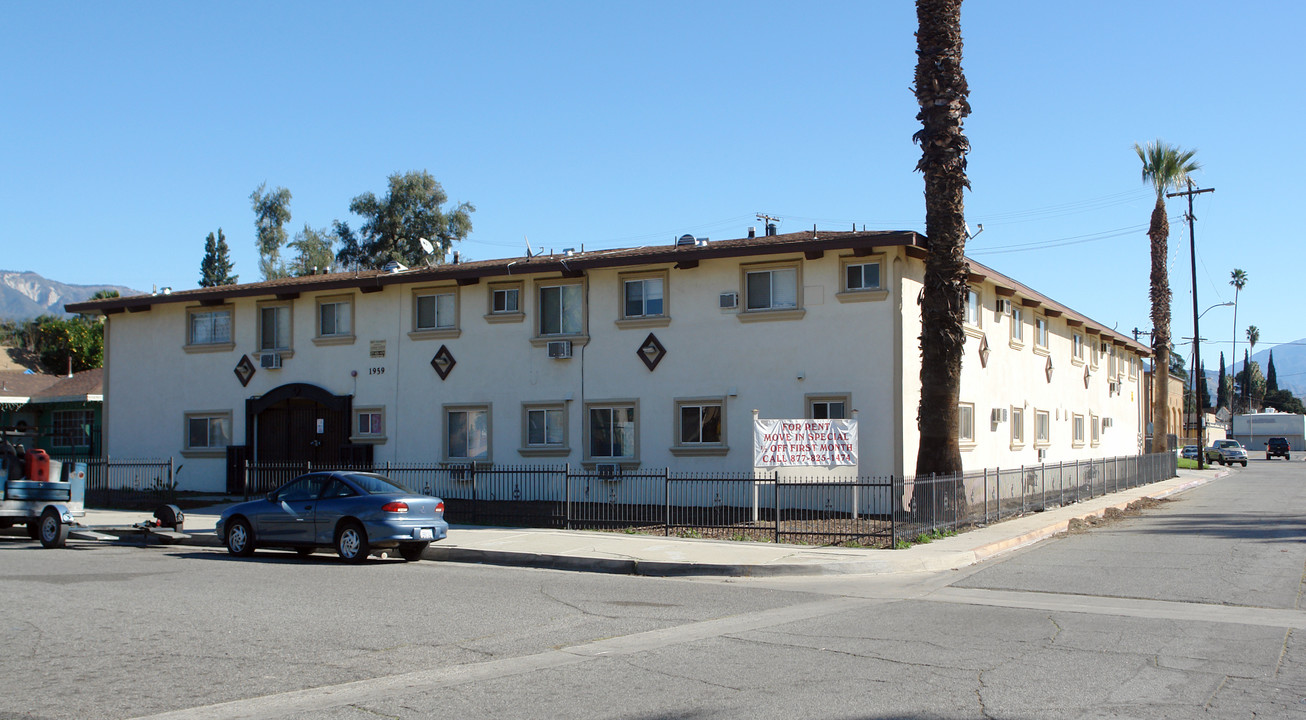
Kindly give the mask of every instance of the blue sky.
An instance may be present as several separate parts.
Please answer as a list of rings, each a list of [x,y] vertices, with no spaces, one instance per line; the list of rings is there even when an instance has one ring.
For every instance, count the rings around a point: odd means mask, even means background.
[[[259,280],[249,195],[262,182],[292,190],[290,231],[349,220],[349,199],[368,190],[382,195],[389,173],[426,169],[440,181],[452,200],[475,203],[474,230],[461,253],[471,259],[521,255],[523,248],[602,248],[664,243],[685,232],[721,239],[743,236],[759,212],[782,217],[781,232],[817,228],[924,229],[923,181],[916,171],[913,2],[612,2],[348,3],[339,2],[85,3],[0,1],[0,266],[79,284],[195,288],[205,235],[223,227],[242,282]],[[1293,125],[1306,108],[1293,80],[1300,70],[1299,35],[1306,13],[1296,2],[1060,2],[970,2],[963,8],[964,64],[971,88],[969,224],[985,230],[967,245],[970,256],[1118,329],[1149,328],[1147,224],[1155,195],[1142,183],[1133,144],[1157,138],[1199,151],[1198,186],[1217,188],[1196,200],[1198,293],[1201,308],[1234,299],[1228,273],[1237,266],[1251,275],[1238,310],[1239,357],[1247,324],[1260,327],[1261,348],[1306,337],[1289,293],[1298,277],[1298,175],[1306,150]],[[1171,270],[1176,338],[1192,337],[1188,233],[1172,200]],[[1232,308],[1216,308],[1203,316],[1203,356],[1211,370],[1234,334]]]

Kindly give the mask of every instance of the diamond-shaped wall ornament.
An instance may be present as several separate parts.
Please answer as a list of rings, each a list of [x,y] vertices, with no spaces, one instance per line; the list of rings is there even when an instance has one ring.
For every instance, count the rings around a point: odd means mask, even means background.
[[[990,347],[986,335],[982,336],[978,351],[981,364],[982,367],[987,367],[987,363],[991,353]]]
[[[243,387],[247,386],[249,382],[255,374],[256,370],[253,363],[246,354],[244,354],[233,370]]]
[[[445,380],[457,362],[446,346],[442,345],[430,363],[442,380]]]
[[[1052,359],[1049,355],[1045,367],[1045,372],[1048,384],[1052,382],[1053,372],[1054,368]]]
[[[1084,383],[1086,390],[1090,384],[1091,373],[1090,368],[1086,366],[1084,372]]]
[[[652,332],[650,333],[637,351],[637,354],[651,372],[653,371],[660,362],[666,356],[666,351],[664,347]]]

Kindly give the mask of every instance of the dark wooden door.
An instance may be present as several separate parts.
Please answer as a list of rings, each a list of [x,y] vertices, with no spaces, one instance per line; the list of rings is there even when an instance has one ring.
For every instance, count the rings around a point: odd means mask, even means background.
[[[256,417],[257,460],[261,463],[312,463],[314,467],[331,465],[340,462],[341,447],[349,444],[349,414],[347,410],[331,408],[309,399],[293,398],[281,401],[262,410]]]

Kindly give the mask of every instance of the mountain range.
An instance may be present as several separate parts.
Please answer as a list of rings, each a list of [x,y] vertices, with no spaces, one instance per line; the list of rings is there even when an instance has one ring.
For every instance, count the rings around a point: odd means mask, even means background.
[[[0,270],[0,319],[13,320],[30,320],[42,315],[68,316],[62,309],[65,304],[87,300],[101,290],[115,290],[124,295],[137,295],[141,292],[123,286],[109,285],[72,285],[51,280],[31,271],[20,272]]]
[[[1288,390],[1294,395],[1300,398],[1306,398],[1306,338],[1288,343],[1282,343],[1271,348],[1255,352],[1251,357],[1252,361],[1258,363],[1262,374],[1268,373],[1269,354],[1273,351],[1276,376],[1279,388]],[[1218,366],[1219,354],[1215,353],[1214,358],[1208,359],[1203,350],[1203,359],[1207,368],[1208,386],[1213,397],[1218,379]],[[1242,370],[1242,357],[1227,372],[1236,373]],[[1242,352],[1246,343],[1240,343],[1238,352]]]

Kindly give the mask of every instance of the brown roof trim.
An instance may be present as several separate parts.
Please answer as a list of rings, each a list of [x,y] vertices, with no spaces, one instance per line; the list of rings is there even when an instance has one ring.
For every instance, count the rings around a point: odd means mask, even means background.
[[[1068,326],[1073,327],[1079,327],[1084,325],[1084,322],[1082,320],[1072,317],[1067,317],[1066,322]]]
[[[1021,304],[1026,307],[1036,308],[1041,306],[1042,302],[1036,299],[1028,298],[1021,298]]]
[[[446,264],[392,273],[380,270],[371,270],[285,278],[264,282],[180,291],[165,295],[141,295],[73,303],[64,306],[67,312],[108,314],[166,303],[201,303],[215,300],[222,302],[244,297],[285,296],[344,289],[358,289],[365,293],[377,291],[391,285],[453,280],[474,283],[482,279],[524,274],[559,274],[578,276],[589,270],[637,265],[694,263],[711,259],[797,253],[810,253],[867,248],[904,247],[924,253],[925,237],[911,231],[803,231],[789,234],[717,241],[695,246],[661,245],[566,254],[541,255]]]
[[[1000,297],[1013,297],[1015,294],[1015,289],[1001,285],[995,285],[995,293]]]
[[[1046,308],[1044,313],[1047,317],[1054,318],[1060,317],[1064,314],[1062,311],[1052,308]]]
[[[1102,332],[1101,328],[1089,325],[1085,329],[1086,333],[1090,335],[1098,335]]]

